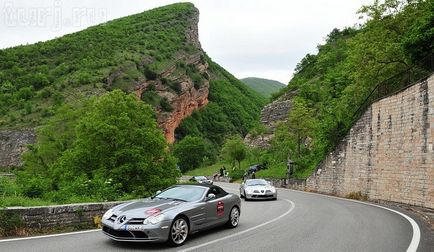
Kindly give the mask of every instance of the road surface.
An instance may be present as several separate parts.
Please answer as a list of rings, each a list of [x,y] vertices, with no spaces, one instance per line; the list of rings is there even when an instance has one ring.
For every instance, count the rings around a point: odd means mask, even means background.
[[[419,240],[414,238],[413,233],[414,226],[404,217],[394,212],[377,207],[356,202],[315,194],[283,189],[278,189],[278,201],[242,201],[240,225],[234,229],[219,228],[192,235],[183,247],[172,248],[165,244],[133,243],[121,243],[110,240],[99,231],[94,231],[57,236],[7,241],[0,241],[0,252],[13,251],[105,251],[213,251],[349,251],[406,251],[410,245],[410,250],[417,248]],[[230,192],[239,194],[237,184],[222,183],[218,184]]]

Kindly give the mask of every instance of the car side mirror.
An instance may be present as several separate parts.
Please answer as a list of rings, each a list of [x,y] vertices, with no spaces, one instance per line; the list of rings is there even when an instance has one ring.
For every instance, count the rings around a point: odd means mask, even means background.
[[[208,201],[212,200],[216,198],[216,195],[212,193],[210,193],[209,195],[208,193],[206,200]]]
[[[154,194],[157,195],[161,193],[163,191],[159,190]]]

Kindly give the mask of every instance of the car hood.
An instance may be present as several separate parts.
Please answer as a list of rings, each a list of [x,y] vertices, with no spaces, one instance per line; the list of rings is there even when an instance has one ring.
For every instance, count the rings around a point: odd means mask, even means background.
[[[247,189],[260,190],[270,190],[274,188],[273,186],[269,185],[255,185],[253,186],[248,186],[244,187]]]
[[[160,209],[162,213],[170,209],[180,207],[178,206],[190,203],[171,199],[161,199],[153,198],[155,199],[149,198],[145,199],[129,202],[119,205],[113,208],[114,213],[119,216],[120,214],[127,215],[127,217],[146,218],[151,214],[146,214],[146,211],[152,209],[156,208]]]

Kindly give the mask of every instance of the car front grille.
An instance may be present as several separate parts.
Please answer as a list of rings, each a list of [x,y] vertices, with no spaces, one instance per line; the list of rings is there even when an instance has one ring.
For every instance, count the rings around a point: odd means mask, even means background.
[[[143,224],[143,223],[145,219],[143,218],[134,218],[130,220],[129,219],[128,224]]]
[[[271,198],[274,196],[272,195],[253,195],[250,197],[255,198]]]

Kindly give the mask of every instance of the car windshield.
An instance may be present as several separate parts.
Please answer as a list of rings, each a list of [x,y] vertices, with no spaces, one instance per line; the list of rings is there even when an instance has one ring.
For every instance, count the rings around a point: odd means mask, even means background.
[[[176,186],[166,190],[155,196],[155,198],[170,199],[172,199],[184,201],[195,201],[201,199],[206,189],[206,188],[190,186]]]
[[[208,179],[204,176],[196,176],[195,178],[198,180],[206,180]]]
[[[248,186],[261,185],[269,185],[269,184],[266,180],[260,179],[249,179],[251,180],[248,180],[244,183]]]

